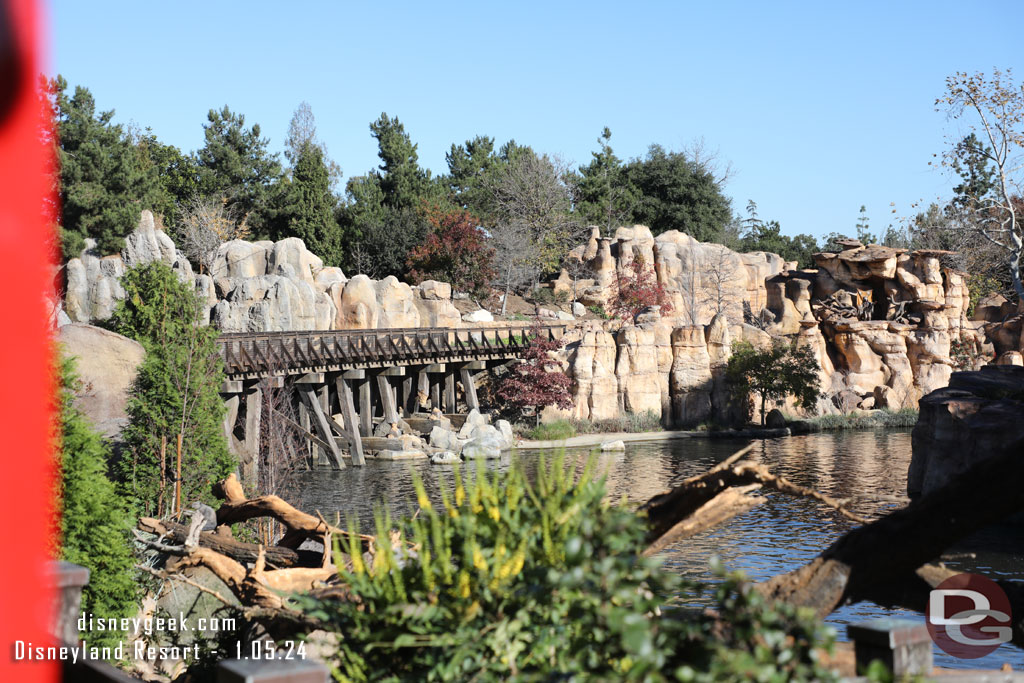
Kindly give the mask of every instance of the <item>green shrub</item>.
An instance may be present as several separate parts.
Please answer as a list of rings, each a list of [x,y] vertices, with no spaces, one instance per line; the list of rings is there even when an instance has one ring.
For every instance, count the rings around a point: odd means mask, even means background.
[[[358,538],[352,535],[346,544],[352,567],[340,574],[351,595],[343,600],[298,599],[300,606],[342,637],[330,661],[337,680],[670,680],[716,680],[754,676],[766,680],[831,680],[831,674],[817,665],[813,648],[828,643],[827,632],[810,614],[768,604],[751,586],[729,576],[716,589],[720,622],[700,612],[673,607],[673,596],[684,590],[688,602],[699,588],[660,568],[661,559],[642,557],[646,527],[635,511],[607,502],[604,480],[593,477],[594,460],[588,461],[577,481],[577,464],[558,458],[549,466],[542,461],[534,482],[528,481],[518,466],[488,474],[481,465],[465,487],[456,469],[454,492],[441,489],[441,506],[432,505],[420,480],[415,480],[419,509],[413,518],[400,521],[398,541],[393,544],[392,521],[385,512],[376,514],[377,540],[372,563],[362,553]],[[345,567],[344,559],[336,547],[336,566]]]
[[[576,436],[576,429],[570,420],[559,420],[551,423],[538,425],[532,429],[527,434],[527,438],[533,440],[564,440]]]
[[[72,359],[63,359],[60,367],[61,381],[59,413],[61,474],[57,499],[60,507],[60,558],[90,569],[90,581],[83,591],[81,610],[107,618],[121,618],[133,616],[137,608],[138,590],[130,530],[132,525],[124,501],[116,494],[114,484],[106,477],[110,455],[108,448],[72,403],[72,394],[77,383]],[[94,632],[88,639],[93,646],[114,645],[122,634],[115,631]]]
[[[556,291],[548,287],[539,287],[533,290],[532,295],[533,301],[539,304],[556,304],[569,302],[569,293],[563,290]]]
[[[606,320],[610,319],[611,315],[607,313],[602,305],[598,304],[594,304],[587,307],[587,310],[599,317]]]

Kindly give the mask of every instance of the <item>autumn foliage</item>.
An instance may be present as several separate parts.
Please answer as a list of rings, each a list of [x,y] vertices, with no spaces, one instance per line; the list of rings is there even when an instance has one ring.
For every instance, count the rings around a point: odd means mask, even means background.
[[[426,217],[432,228],[424,243],[411,250],[407,260],[411,280],[416,283],[426,280],[436,280],[450,283],[455,290],[472,292],[481,295],[494,275],[493,261],[495,250],[486,244],[486,237],[473,216],[465,210],[443,210],[437,207],[427,208]]]
[[[530,344],[521,357],[521,362],[513,366],[508,374],[503,377],[497,386],[496,395],[510,412],[521,414],[531,411],[537,416],[544,407],[552,405],[562,409],[572,408],[570,389],[572,380],[563,372],[561,365],[553,356],[563,345],[562,341],[549,339],[541,335],[539,327],[535,326],[530,333]]]
[[[649,306],[660,306],[662,315],[672,312],[672,308],[665,286],[657,280],[653,267],[646,264],[642,258],[636,258],[618,278],[618,291],[611,304],[611,313],[625,321],[632,321],[636,315]]]

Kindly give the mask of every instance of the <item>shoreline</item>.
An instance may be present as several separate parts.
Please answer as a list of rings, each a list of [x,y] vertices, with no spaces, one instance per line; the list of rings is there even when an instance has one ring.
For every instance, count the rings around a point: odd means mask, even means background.
[[[649,432],[614,432],[586,434],[559,440],[533,440],[521,439],[517,440],[514,448],[518,449],[537,450],[557,448],[577,448],[593,446],[599,446],[603,443],[620,440],[624,442],[665,441],[693,438],[746,438],[763,439],[790,436],[792,432],[787,426],[782,428],[751,428],[739,430],[708,431],[672,430]]]

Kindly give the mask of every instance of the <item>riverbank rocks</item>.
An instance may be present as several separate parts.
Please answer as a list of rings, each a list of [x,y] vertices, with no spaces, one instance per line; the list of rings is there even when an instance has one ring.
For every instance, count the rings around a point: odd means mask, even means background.
[[[74,404],[104,437],[116,437],[128,422],[126,410],[128,397],[138,369],[145,355],[144,349],[138,342],[105,329],[83,324],[68,324],[60,327],[57,338],[63,356],[75,358],[75,370],[79,383],[74,395]]]
[[[1009,365],[988,365],[977,371],[952,373],[948,387],[936,390],[921,399],[919,418],[912,434],[913,454],[908,473],[908,494],[913,497],[927,494],[941,487],[978,462],[1005,453],[1009,447],[1018,450],[1024,447],[1024,367]]]
[[[614,440],[601,443],[598,449],[606,452],[611,451],[625,451],[626,449],[625,444],[623,440]]]

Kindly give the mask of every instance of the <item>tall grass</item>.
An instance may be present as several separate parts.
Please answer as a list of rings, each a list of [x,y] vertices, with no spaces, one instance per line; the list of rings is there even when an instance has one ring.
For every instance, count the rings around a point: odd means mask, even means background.
[[[865,413],[831,414],[811,418],[805,421],[815,430],[836,430],[882,428],[906,428],[915,426],[918,416],[918,410],[911,408],[902,408],[895,411],[887,409],[882,409]]]

